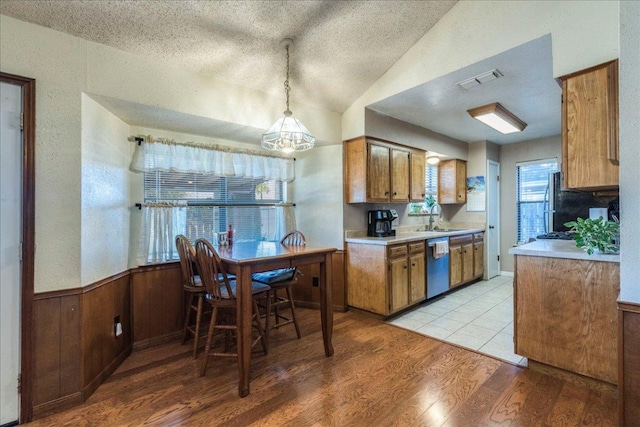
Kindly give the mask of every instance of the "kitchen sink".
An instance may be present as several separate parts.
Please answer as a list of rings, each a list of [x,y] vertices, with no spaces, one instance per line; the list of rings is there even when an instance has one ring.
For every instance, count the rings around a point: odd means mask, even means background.
[[[435,229],[431,231],[436,232],[452,232],[461,231],[465,231],[465,229],[459,229],[447,228],[445,229]]]

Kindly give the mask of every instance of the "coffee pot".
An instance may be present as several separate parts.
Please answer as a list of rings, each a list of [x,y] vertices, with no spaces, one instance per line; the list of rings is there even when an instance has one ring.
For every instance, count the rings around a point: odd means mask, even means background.
[[[398,216],[395,210],[373,210],[368,212],[368,221],[367,236],[372,237],[384,237],[395,236],[396,232],[392,227],[392,223]]]

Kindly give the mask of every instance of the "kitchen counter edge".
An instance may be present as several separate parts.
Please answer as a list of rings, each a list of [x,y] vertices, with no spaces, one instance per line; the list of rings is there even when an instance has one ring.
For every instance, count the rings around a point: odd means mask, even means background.
[[[390,245],[406,243],[423,240],[428,240],[436,238],[470,234],[484,232],[484,229],[465,229],[463,230],[459,230],[444,232],[421,231],[406,233],[401,233],[395,236],[378,238],[376,237],[356,237],[346,238],[345,242],[350,243],[354,243],[376,245]]]
[[[509,253],[513,255],[519,255],[570,259],[607,262],[620,263],[620,254],[604,254],[596,253],[589,255],[581,248],[576,247],[575,241],[571,240],[536,240],[536,241],[515,247],[509,249]]]

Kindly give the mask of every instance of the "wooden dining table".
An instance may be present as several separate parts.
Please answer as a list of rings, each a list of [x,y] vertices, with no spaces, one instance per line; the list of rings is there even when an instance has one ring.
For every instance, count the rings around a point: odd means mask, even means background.
[[[232,246],[219,246],[217,250],[227,272],[236,276],[237,330],[237,343],[239,374],[238,392],[240,397],[246,397],[250,392],[250,384],[252,317],[252,297],[251,286],[253,273],[312,264],[319,264],[320,316],[325,354],[328,358],[334,354],[332,343],[333,318],[332,303],[332,254],[337,248],[315,247],[309,244],[300,246],[289,246],[276,242],[234,242]]]

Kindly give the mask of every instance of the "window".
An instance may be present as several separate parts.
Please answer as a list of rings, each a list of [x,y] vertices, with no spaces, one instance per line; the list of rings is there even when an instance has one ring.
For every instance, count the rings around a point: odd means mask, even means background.
[[[428,198],[429,195],[433,196],[434,199],[437,203],[438,183],[438,167],[435,165],[427,165],[425,168],[425,193]]]
[[[221,177],[207,174],[153,171],[144,173],[144,202],[169,201],[186,201],[188,205],[186,209],[186,235],[192,242],[201,237],[214,242],[214,233],[227,230],[230,223],[235,231],[234,241],[264,240],[276,241],[276,209],[274,204],[283,202],[286,185],[280,181],[238,177]]]
[[[548,207],[548,191],[549,173],[556,172],[558,167],[556,159],[546,159],[537,161],[518,163],[516,165],[517,187],[517,236],[519,242],[526,242],[528,239],[547,232],[545,221],[547,217],[544,212]]]

